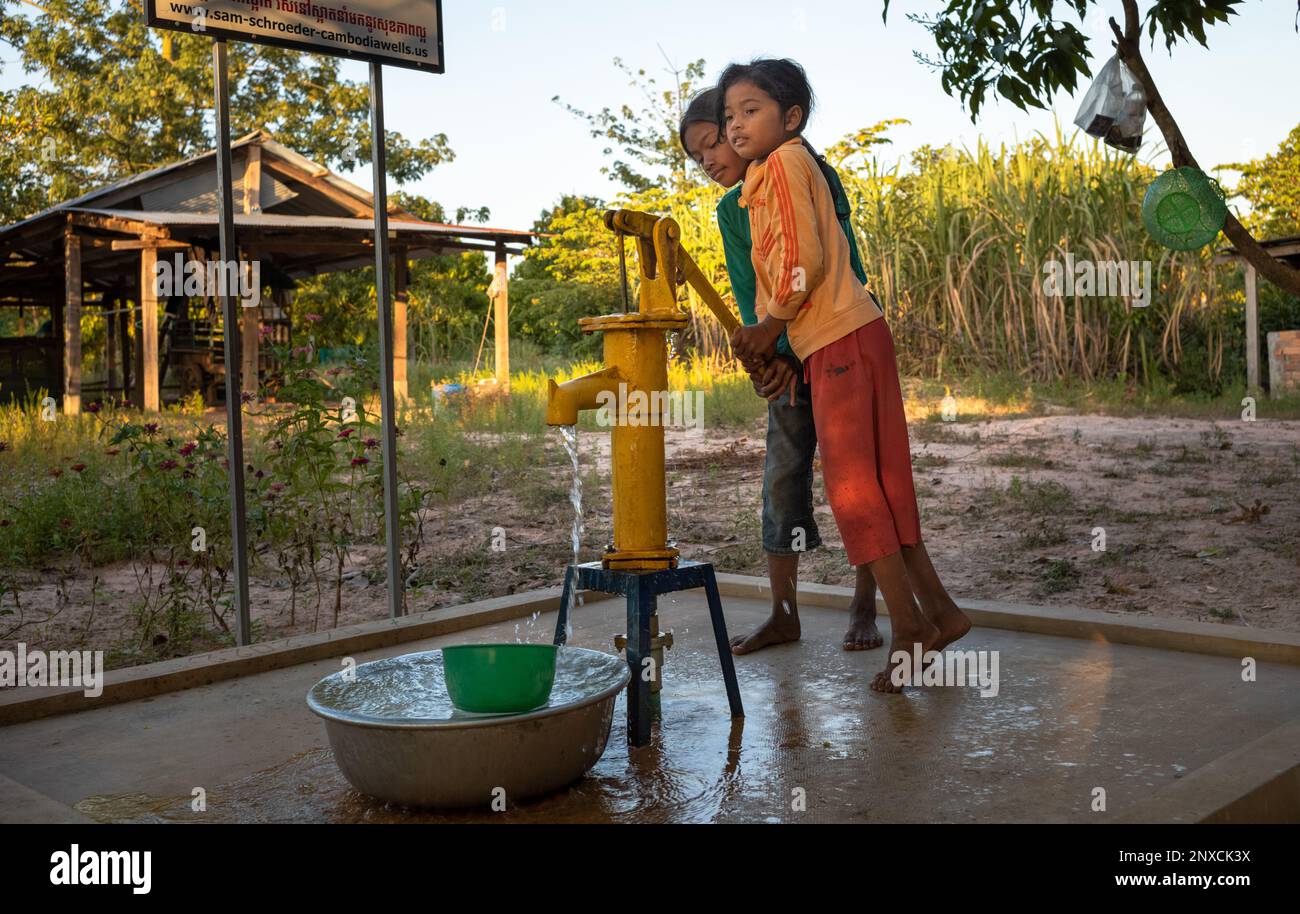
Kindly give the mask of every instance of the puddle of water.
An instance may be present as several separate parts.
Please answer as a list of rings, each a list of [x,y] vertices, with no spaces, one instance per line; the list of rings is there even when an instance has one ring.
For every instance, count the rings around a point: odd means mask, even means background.
[[[390,806],[357,793],[340,773],[328,748],[311,748],[273,767],[207,786],[207,810],[195,812],[189,795],[157,796],[138,793],[147,780],[120,795],[88,797],[76,809],[103,822],[568,823],[700,823],[778,821],[966,821],[991,815],[998,820],[1089,819],[1088,791],[1063,789],[1061,784],[1112,783],[1114,804],[1137,802],[1193,765],[1188,755],[1169,757],[1169,747],[1132,735],[1137,712],[1103,719],[1084,739],[1070,723],[1089,702],[1065,694],[1061,683],[1030,675],[1008,679],[998,700],[981,699],[972,689],[911,689],[902,698],[870,692],[868,684],[884,653],[840,651],[841,619],[816,628],[820,614],[812,612],[803,642],[773,649],[736,664],[747,717],[737,725],[728,717],[716,650],[706,624],[697,638],[681,637],[673,649],[657,701],[663,717],[646,749],[627,748],[624,694],[617,699],[607,750],[590,771],[570,788],[498,811],[431,811]],[[431,670],[423,690],[401,696],[402,709],[433,715],[444,699]],[[372,712],[398,699],[378,689]],[[796,790],[806,794],[807,813],[791,808]]]

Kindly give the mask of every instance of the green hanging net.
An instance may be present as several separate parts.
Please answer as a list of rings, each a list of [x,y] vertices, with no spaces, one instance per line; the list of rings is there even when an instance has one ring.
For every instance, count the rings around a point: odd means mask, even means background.
[[[1196,168],[1182,167],[1164,172],[1148,188],[1142,204],[1142,218],[1149,233],[1159,244],[1174,250],[1185,251],[1196,250],[1210,243],[1218,236],[1226,219],[1227,209],[1223,192],[1215,181]]]

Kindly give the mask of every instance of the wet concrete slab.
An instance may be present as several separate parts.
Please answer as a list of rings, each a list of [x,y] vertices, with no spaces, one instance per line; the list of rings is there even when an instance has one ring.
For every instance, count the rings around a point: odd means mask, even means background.
[[[872,692],[866,684],[885,661],[884,649],[846,654],[839,646],[847,616],[835,608],[803,607],[803,640],[736,659],[746,718],[731,721],[702,591],[661,598],[661,626],[674,631],[675,645],[667,654],[655,742],[642,750],[627,749],[621,698],[608,750],[584,779],[568,790],[498,812],[433,813],[390,808],[353,792],[333,763],[323,725],[305,706],[304,695],[317,680],[341,667],[338,658],[313,662],[142,700],[0,728],[0,774],[26,789],[6,794],[53,801],[99,821],[892,822],[1101,822],[1118,820],[1181,779],[1300,717],[1300,666],[1261,662],[1255,682],[1242,682],[1240,659],[977,627],[958,646],[967,651],[998,652],[998,694],[982,696],[978,685],[909,688],[900,696]],[[354,655],[359,662],[457,643],[550,639],[554,613]],[[572,644],[612,652],[613,636],[624,631],[622,603],[610,600],[577,608]],[[733,634],[755,627],[769,612],[765,600],[723,597]],[[193,809],[196,787],[202,789],[207,810]],[[0,820],[18,818],[19,808],[0,809]],[[1094,809],[1102,790],[1106,810]]]

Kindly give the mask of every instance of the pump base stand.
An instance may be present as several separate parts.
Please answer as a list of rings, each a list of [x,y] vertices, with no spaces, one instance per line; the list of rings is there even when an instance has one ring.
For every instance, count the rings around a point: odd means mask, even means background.
[[[645,659],[651,657],[651,638],[659,633],[650,631],[650,619],[657,611],[657,597],[662,594],[704,587],[707,599],[732,718],[738,718],[744,715],[713,564],[681,560],[676,568],[636,572],[604,568],[601,562],[571,564],[567,567],[554,639],[556,645],[565,645],[569,603],[573,588],[625,595],[627,603],[627,661],[632,673],[627,696],[627,736],[630,744],[638,748],[649,743],[651,727],[651,683],[643,680]]]

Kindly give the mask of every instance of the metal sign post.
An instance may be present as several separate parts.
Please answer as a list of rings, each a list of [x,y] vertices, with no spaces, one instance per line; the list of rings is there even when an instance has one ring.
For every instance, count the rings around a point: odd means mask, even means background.
[[[234,290],[227,287],[222,299],[225,372],[229,476],[232,542],[232,582],[235,600],[237,645],[251,644],[245,504],[245,470],[243,454],[240,306]],[[213,64],[216,122],[216,149],[220,254],[223,265],[235,262],[235,252],[228,88],[227,46],[224,39],[215,39],[213,46]]]
[[[402,576],[400,553],[401,546],[398,495],[395,401],[393,381],[393,330],[391,288],[389,276],[389,241],[387,209],[385,132],[383,114],[382,65],[377,61],[370,61],[370,92],[376,268],[376,286],[379,335],[380,380],[385,529],[389,609],[391,619],[404,615],[404,580]]]
[[[189,33],[199,30],[215,37],[213,50],[220,247],[222,262],[232,263],[235,251],[226,38],[369,61],[373,158],[377,309],[379,324],[380,384],[386,550],[390,617],[398,618],[404,611],[396,444],[392,296],[389,267],[385,145],[382,104],[382,64],[437,73],[444,72],[441,0],[350,0],[350,4],[335,6],[328,0],[281,0],[273,7],[264,0],[206,0],[202,6],[174,5],[158,0],[144,0],[146,25]],[[244,646],[251,642],[242,417],[240,306],[228,289],[223,301],[230,498],[237,643]]]

